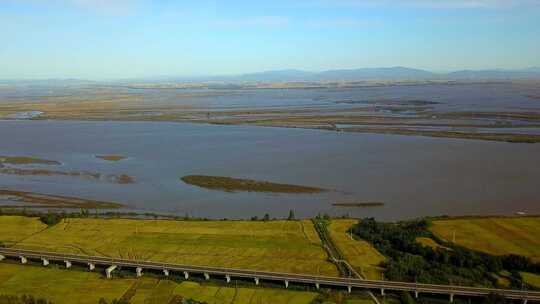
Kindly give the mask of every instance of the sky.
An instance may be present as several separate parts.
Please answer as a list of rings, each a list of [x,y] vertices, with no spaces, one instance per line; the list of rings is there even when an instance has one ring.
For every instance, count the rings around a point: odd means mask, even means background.
[[[313,71],[375,67],[405,66],[433,71],[446,71],[466,69],[511,69],[540,66],[540,0],[286,0],[252,1],[94,0],[0,0],[0,79],[45,79],[56,78],[105,79],[184,76],[230,75],[271,70],[298,69]]]

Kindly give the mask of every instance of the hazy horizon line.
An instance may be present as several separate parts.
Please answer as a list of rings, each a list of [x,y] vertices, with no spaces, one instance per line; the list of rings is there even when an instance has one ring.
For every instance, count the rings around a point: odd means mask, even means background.
[[[528,70],[538,70],[540,73],[540,65],[534,65],[516,68],[484,68],[480,69],[466,68],[443,70],[435,70],[419,68],[407,66],[393,65],[395,66],[365,67],[343,68],[321,69],[313,69],[313,70],[297,68],[284,68],[268,69],[256,71],[249,71],[241,73],[219,74],[197,74],[183,75],[179,74],[161,75],[136,76],[132,77],[105,77],[101,78],[83,77],[72,77],[68,76],[62,77],[38,77],[34,78],[26,77],[20,77],[0,78],[0,81],[90,81],[96,82],[103,81],[111,81],[146,80],[171,79],[186,80],[190,79],[195,80],[200,80],[203,78],[230,78],[246,76],[256,74],[260,74],[282,72],[300,72],[314,74],[314,75],[332,71],[349,71],[372,70],[378,70],[403,69],[420,71],[442,76],[453,73],[460,72],[524,72]]]

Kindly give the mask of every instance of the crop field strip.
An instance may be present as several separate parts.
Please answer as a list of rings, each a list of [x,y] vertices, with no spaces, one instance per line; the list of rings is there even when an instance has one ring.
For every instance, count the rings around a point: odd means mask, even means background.
[[[245,221],[180,221],[158,220],[100,219],[85,218],[87,219],[66,219],[54,226],[20,239],[15,248],[79,254],[104,256],[172,263],[247,269],[320,275],[337,275],[337,268],[329,262],[311,221],[271,221],[267,222]],[[0,218],[0,224],[5,221],[5,216]],[[1,234],[0,242],[2,242],[5,235]]]
[[[442,239],[452,242],[455,234],[455,243],[468,248],[496,255],[515,254],[530,257],[533,261],[540,262],[540,236],[540,217],[518,217],[514,218],[494,217],[492,218],[464,218],[454,219],[434,220],[431,229],[436,236]]]
[[[342,220],[332,220],[328,227],[329,234],[333,241],[350,264],[357,271],[368,279],[372,279],[376,280],[381,279],[383,268],[379,265],[385,261],[384,256],[375,249],[375,248],[365,241],[356,239],[351,240],[347,232],[348,229],[358,222],[358,220],[348,219]]]

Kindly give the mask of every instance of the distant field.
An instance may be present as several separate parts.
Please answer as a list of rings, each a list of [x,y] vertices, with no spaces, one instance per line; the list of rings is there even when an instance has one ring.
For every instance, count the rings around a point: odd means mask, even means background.
[[[211,304],[238,303],[291,303],[308,304],[317,297],[317,293],[291,291],[283,289],[239,288],[203,285],[193,282],[184,282],[180,283],[148,277],[106,280],[100,273],[61,269],[57,268],[0,263],[0,294],[18,295],[30,294],[36,297],[43,297],[57,304],[69,304],[73,303],[86,304],[97,304],[100,298],[105,298],[110,303],[112,299],[126,298],[133,304],[168,303],[174,297],[190,298]]]
[[[17,242],[21,241],[30,236],[48,227],[40,221],[39,218],[34,218],[19,216],[0,216],[0,242],[6,245],[11,245]]]
[[[496,255],[515,254],[526,256],[531,258],[535,261],[540,261],[540,217],[522,217],[518,218],[464,218],[433,221],[431,229],[435,235],[448,241],[452,241],[455,230],[455,241],[459,245],[480,251]]]
[[[418,237],[417,236],[416,241],[426,247],[429,247],[435,250],[440,249],[446,249],[448,250],[449,248],[442,246],[436,242],[431,238],[427,237]]]
[[[26,238],[15,246],[19,248],[93,255],[97,255],[166,262],[284,272],[329,275],[338,275],[337,268],[327,260],[327,255],[322,246],[311,221],[271,221],[267,222],[243,221],[181,221],[159,220],[97,219],[87,219],[67,219],[39,233]],[[9,230],[15,235],[19,226],[16,221]],[[5,236],[1,234],[0,241]]]
[[[523,279],[526,283],[533,286],[537,288],[540,288],[540,275],[531,273],[523,272],[520,273]]]
[[[359,221],[357,220],[332,220],[328,228],[328,230],[333,241],[344,256],[355,269],[369,279],[381,279],[381,274],[383,270],[379,265],[385,260],[384,256],[380,253],[366,241],[358,240],[351,240],[348,234],[346,233],[349,228]]]

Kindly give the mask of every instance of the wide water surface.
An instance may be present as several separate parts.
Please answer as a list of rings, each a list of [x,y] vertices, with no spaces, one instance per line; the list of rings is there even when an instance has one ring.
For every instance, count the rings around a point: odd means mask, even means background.
[[[61,161],[62,165],[50,169],[56,170],[100,172],[104,174],[129,174],[136,178],[137,184],[123,185],[74,177],[0,175],[0,188],[115,201],[126,204],[130,210],[153,211],[213,218],[245,218],[266,213],[273,217],[285,217],[291,208],[300,216],[304,217],[326,212],[333,215],[374,216],[384,219],[401,219],[426,215],[503,214],[511,215],[517,212],[540,213],[540,144],[516,144],[468,140],[373,134],[350,134],[313,130],[235,126],[198,125],[175,123],[125,122],[0,121],[0,155],[25,155]],[[295,194],[229,193],[202,189],[185,184],[178,178],[190,174],[229,176],[321,187],[337,191],[317,195]],[[384,207],[362,208],[332,207],[331,202],[361,202],[378,201],[386,203]],[[130,158],[117,162],[109,162],[95,158],[95,154],[121,154]]]

